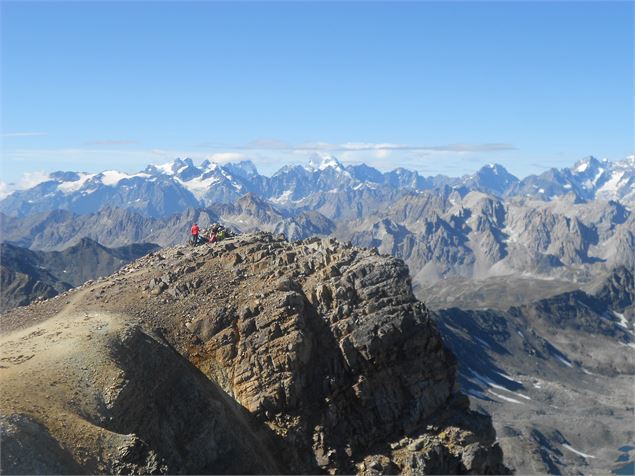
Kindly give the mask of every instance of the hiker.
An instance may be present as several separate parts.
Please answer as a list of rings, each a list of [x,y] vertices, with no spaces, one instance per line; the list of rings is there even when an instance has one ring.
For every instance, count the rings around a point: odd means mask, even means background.
[[[217,237],[217,233],[214,231],[212,231],[208,240],[210,244],[216,243],[218,241]]]
[[[197,223],[194,223],[191,229],[192,239],[191,237],[192,243],[195,247],[198,244],[199,240],[199,227]]]

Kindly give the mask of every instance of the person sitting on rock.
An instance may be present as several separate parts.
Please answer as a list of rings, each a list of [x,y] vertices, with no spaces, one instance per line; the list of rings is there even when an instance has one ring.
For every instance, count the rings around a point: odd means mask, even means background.
[[[194,223],[191,229],[192,238],[191,239],[192,244],[195,246],[199,243],[199,233],[200,229],[197,223]]]

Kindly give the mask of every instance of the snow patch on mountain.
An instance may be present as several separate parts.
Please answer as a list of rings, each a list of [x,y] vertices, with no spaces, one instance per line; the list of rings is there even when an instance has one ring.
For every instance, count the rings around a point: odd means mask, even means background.
[[[329,154],[316,154],[318,153],[312,155],[305,169],[312,172],[319,171],[323,171],[327,169],[331,168],[339,172],[343,172],[344,168],[337,158]]]
[[[523,404],[521,401],[508,397],[502,395],[492,391],[488,389],[489,393],[505,401],[512,403],[520,404],[522,405]]]
[[[201,200],[207,192],[209,192],[210,188],[222,181],[218,176],[212,175],[205,178],[202,176],[196,177],[188,181],[184,181],[180,179],[176,179],[180,184],[194,195],[197,199]]]
[[[596,457],[588,454],[587,454],[575,449],[569,445],[567,444],[563,444],[562,446],[572,452],[576,454],[585,458],[594,458]]]
[[[61,182],[58,186],[58,190],[66,194],[72,193],[80,190],[84,186],[86,182],[93,178],[97,174],[82,173],[78,173],[79,177],[78,180]]]
[[[583,162],[576,166],[574,170],[579,173],[586,171],[589,165],[588,162]]]
[[[292,200],[291,199],[292,192],[291,190],[287,190],[280,195],[271,199],[271,202],[285,204],[283,203],[287,203]]]
[[[622,184],[622,179],[624,178],[625,172],[623,171],[615,171],[611,176],[598,190],[597,193],[601,195],[604,194],[609,194],[618,190]]]
[[[174,175],[175,173],[173,170],[173,164],[174,163],[170,162],[169,163],[159,164],[158,165],[152,164],[151,167],[153,167],[160,171],[162,174],[169,175]]]
[[[555,355],[556,358],[562,363],[568,367],[572,368],[573,366],[573,364],[565,358],[559,355]]]
[[[151,177],[149,174],[141,172],[136,174],[129,174],[113,170],[103,172],[97,176],[100,180],[103,185],[111,186],[115,186],[119,184],[119,182],[125,179],[131,179],[137,177],[146,179]]]
[[[596,199],[629,201],[635,198],[635,157],[631,156],[620,162],[612,162],[589,157],[566,169],[552,169],[540,175],[530,176],[521,181],[500,165],[491,163],[483,167],[474,174],[456,178],[443,176],[423,177],[416,172],[404,169],[383,172],[365,165],[344,165],[331,154],[315,153],[307,165],[285,166],[271,177],[260,175],[252,161],[219,164],[206,160],[196,165],[190,158],[178,158],[169,163],[148,165],[145,170],[134,174],[111,170],[100,173],[56,172],[47,175],[36,185],[9,195],[0,202],[0,211],[10,214],[26,215],[33,212],[57,209],[68,209],[84,213],[95,211],[105,205],[114,203],[120,206],[134,202],[136,210],[153,215],[160,209],[178,211],[181,207],[208,206],[214,203],[231,203],[246,193],[252,192],[263,199],[277,203],[302,202],[306,204],[317,203],[336,214],[345,201],[358,200],[362,192],[380,201],[391,194],[406,192],[418,194],[430,189],[451,188],[464,197],[463,206],[475,206],[480,199],[479,195],[469,195],[475,192],[502,198],[513,196],[526,197],[547,201],[570,194],[575,200],[584,201]],[[82,195],[99,192],[89,204],[81,199]],[[147,193],[154,196],[154,200],[146,200],[138,195]],[[510,234],[507,242],[513,242],[516,234]],[[163,197],[160,206],[157,201],[159,196]]]

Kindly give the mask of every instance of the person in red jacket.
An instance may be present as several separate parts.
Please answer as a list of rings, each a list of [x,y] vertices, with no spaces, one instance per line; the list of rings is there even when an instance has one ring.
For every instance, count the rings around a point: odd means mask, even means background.
[[[191,229],[192,239],[192,241],[193,245],[197,245],[199,240],[199,232],[200,230],[198,225],[196,224],[198,223],[194,223]]]

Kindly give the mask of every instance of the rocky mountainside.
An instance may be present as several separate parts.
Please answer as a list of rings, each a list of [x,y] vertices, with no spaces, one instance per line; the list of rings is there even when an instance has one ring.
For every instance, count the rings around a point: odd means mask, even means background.
[[[338,224],[337,236],[360,246],[377,247],[381,252],[400,257],[409,265],[417,285],[428,285],[442,279],[461,277],[479,279],[496,276],[529,274],[572,281],[588,279],[599,271],[604,272],[617,266],[635,267],[635,217],[627,206],[615,201],[578,202],[571,194],[549,202],[519,198],[502,199],[479,192],[471,192],[464,196],[447,187],[437,192],[429,191],[417,194],[409,194],[362,219]]]
[[[0,209],[10,210],[12,214],[0,214],[0,224],[6,241],[32,249],[60,250],[87,236],[109,246],[151,241],[166,247],[184,242],[193,221],[205,226],[212,222],[220,222],[241,232],[264,231],[283,234],[293,241],[315,235],[331,235],[359,246],[372,247],[404,259],[412,271],[416,286],[430,286],[439,280],[458,278],[474,279],[524,275],[568,282],[586,282],[617,266],[635,267],[635,217],[632,213],[635,167],[632,156],[617,164],[588,157],[572,167],[518,180],[499,165],[489,164],[473,175],[460,178],[424,177],[401,168],[385,174],[365,165],[345,166],[332,156],[317,158],[305,166],[286,166],[270,178],[261,176],[249,161],[221,166],[206,162],[197,167],[190,159],[148,168],[133,177],[113,171],[96,174],[59,173],[30,191],[28,195],[14,194],[0,203]],[[112,201],[120,207],[99,208],[104,202],[90,198],[103,188],[142,194],[141,182],[156,184],[168,181],[199,198],[187,204],[171,197],[169,203],[181,211],[171,214],[149,212],[140,198],[128,202]],[[55,200],[60,193],[69,200],[94,207],[94,213],[76,213],[60,210],[36,212],[41,194],[43,208],[75,209]],[[12,201],[28,198],[31,209],[23,216],[21,205]],[[153,199],[153,205],[167,211],[169,207]]]
[[[110,247],[139,242],[152,242],[167,246],[186,242],[192,222],[205,226],[213,222],[220,222],[242,232],[261,230],[283,234],[293,241],[315,235],[331,235],[359,246],[371,247],[404,259],[411,269],[417,287],[427,287],[439,281],[456,278],[477,279],[505,276],[527,276],[571,282],[587,282],[617,266],[635,267],[635,218],[629,206],[618,201],[582,201],[570,194],[548,202],[529,198],[514,197],[503,199],[480,192],[461,193],[447,186],[437,190],[404,194],[395,202],[383,202],[369,193],[359,202],[360,197],[341,192],[334,208],[332,202],[318,203],[293,211],[273,205],[250,192],[232,204],[216,204],[204,209],[189,209],[181,213],[161,218],[149,218],[130,210],[105,208],[94,214],[79,215],[64,211],[46,212],[19,218],[0,214],[0,225],[8,242],[33,249],[61,250],[86,236]],[[325,213],[310,211],[314,205]],[[330,219],[324,214],[337,215],[339,219]]]
[[[219,222],[240,232],[265,231],[276,233],[284,233],[289,239],[296,240],[319,234],[324,235],[330,234],[335,228],[335,224],[318,212],[309,211],[291,215],[258,198],[252,194],[247,194],[232,204],[216,204],[206,209],[188,209],[183,212],[161,218],[149,218],[129,209],[113,208],[104,208],[93,214],[81,215],[61,210],[40,213],[21,218],[17,218],[0,214],[0,227],[3,231],[4,240],[10,243],[36,250],[52,251],[67,248],[85,237],[98,241],[106,246],[113,247],[137,243],[150,242],[165,246],[171,246],[185,242],[189,239],[190,227],[195,221],[202,227]]]
[[[521,474],[541,473],[568,474],[607,472],[632,463],[635,456],[624,450],[635,441],[632,422],[635,418],[632,377],[635,370],[635,295],[632,268],[621,267],[614,270],[592,285],[587,292],[575,289],[503,309],[491,307],[492,303],[500,301],[502,292],[481,288],[479,309],[442,308],[433,312],[446,343],[456,355],[459,363],[459,380],[475,406],[491,413],[508,464]],[[455,282],[457,295],[460,288]]]
[[[40,265],[38,253],[22,248],[2,243],[0,247],[0,311],[5,311],[14,307],[26,305],[39,298],[50,298],[69,289],[73,286],[57,277]]]
[[[70,172],[53,172],[42,182],[27,190],[17,191],[0,201],[0,212],[17,217],[55,210],[67,210],[81,214],[95,213],[106,206],[133,210],[147,217],[159,217],[182,212],[189,208],[204,208],[217,203],[232,203],[249,192],[287,210],[318,211],[330,219],[350,217],[360,218],[365,209],[374,210],[374,205],[396,200],[405,193],[449,187],[464,195],[474,190],[498,197],[528,197],[548,201],[571,193],[581,201],[595,199],[633,201],[635,197],[635,157],[631,156],[620,162],[600,161],[592,157],[581,160],[571,168],[551,169],[539,175],[531,175],[520,181],[499,164],[488,164],[473,174],[460,177],[423,177],[417,172],[400,168],[384,173],[363,164],[345,166],[333,156],[315,156],[307,165],[285,166],[270,177],[260,175],[250,161],[221,165],[205,161],[197,166],[191,159],[176,159],[172,164],[152,165],[134,175],[111,170],[98,173]]]
[[[114,248],[107,248],[88,238],[83,238],[77,244],[58,252],[33,251],[6,243],[0,244],[0,298],[0,311],[5,311],[14,307],[26,305],[36,299],[52,297],[73,287],[78,286],[91,279],[109,275],[124,265],[150,252],[157,250],[159,246],[152,244],[135,244]]]
[[[635,197],[635,156],[630,156],[619,162],[601,161],[591,156],[579,161],[572,168],[558,169],[551,169],[539,175],[532,175],[517,183],[507,191],[507,195],[528,196],[545,200],[571,193],[582,199],[589,200],[595,199],[632,201]]]
[[[226,240],[213,247],[173,247],[150,254],[110,276],[86,284],[47,301],[17,309],[1,316],[0,408],[3,437],[2,472],[59,473],[285,473],[434,474],[453,473],[506,474],[489,416],[472,411],[456,385],[454,356],[445,348],[426,307],[413,297],[407,267],[400,260],[328,240],[312,239],[291,243],[268,234],[252,234]]]

